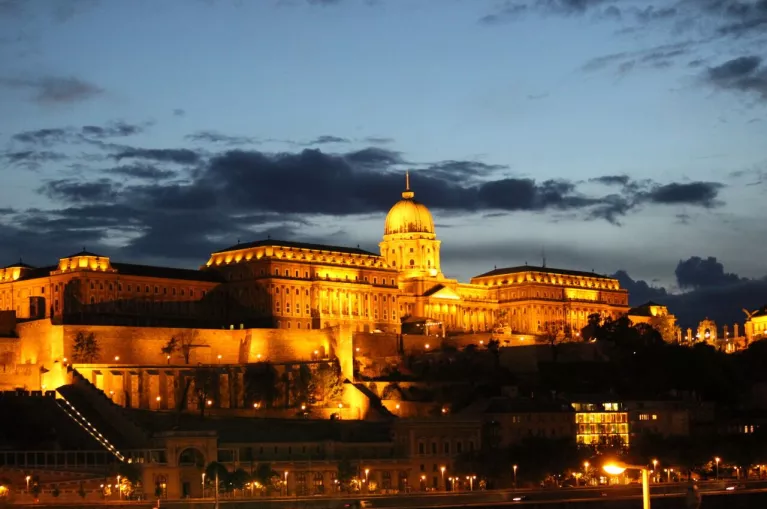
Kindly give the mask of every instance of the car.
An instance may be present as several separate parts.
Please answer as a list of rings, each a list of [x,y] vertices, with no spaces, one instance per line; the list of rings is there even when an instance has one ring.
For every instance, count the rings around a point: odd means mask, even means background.
[[[518,502],[528,500],[528,496],[526,495],[516,495],[512,497],[512,501],[514,502]]]

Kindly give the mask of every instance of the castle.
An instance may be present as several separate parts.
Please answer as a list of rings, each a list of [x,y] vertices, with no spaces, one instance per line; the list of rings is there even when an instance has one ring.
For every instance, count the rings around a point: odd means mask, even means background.
[[[516,334],[538,334],[552,326],[577,330],[585,326],[590,313],[616,317],[628,311],[628,294],[615,279],[593,273],[523,265],[491,270],[472,278],[469,284],[444,277],[440,259],[441,242],[436,236],[433,218],[427,207],[416,200],[407,176],[405,191],[387,214],[379,255],[361,249],[268,239],[235,245],[213,253],[200,270],[154,267],[117,262],[85,250],[60,259],[56,266],[33,267],[21,262],[0,269],[0,311],[12,311],[19,320],[51,319],[53,323],[96,323],[146,325],[197,323],[216,328],[225,326],[312,330],[345,325],[358,332],[401,332],[402,323],[437,324],[451,331],[487,331],[500,322]]]

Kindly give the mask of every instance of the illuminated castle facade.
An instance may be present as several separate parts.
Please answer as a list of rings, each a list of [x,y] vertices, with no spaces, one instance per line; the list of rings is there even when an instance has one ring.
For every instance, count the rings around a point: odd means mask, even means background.
[[[437,238],[432,215],[426,206],[416,201],[407,176],[405,191],[386,216],[380,255],[362,249],[272,240],[238,244],[214,253],[200,270],[152,267],[112,262],[109,258],[85,251],[61,259],[57,266],[38,268],[19,263],[0,270],[0,311],[14,311],[19,319],[51,318],[66,321],[67,317],[88,316],[113,323],[176,319],[205,319],[217,326],[260,327],[301,330],[344,326],[360,332],[401,332],[402,323],[440,324],[447,330],[483,332],[501,327],[514,333],[535,335],[555,328],[577,330],[585,326],[591,313],[615,317],[628,311],[628,294],[616,279],[592,273],[526,265],[492,270],[473,277],[468,284],[444,277],[440,259],[441,241]]]

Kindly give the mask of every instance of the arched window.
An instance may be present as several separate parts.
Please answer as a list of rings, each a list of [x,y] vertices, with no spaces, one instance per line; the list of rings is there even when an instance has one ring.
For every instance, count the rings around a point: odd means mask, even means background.
[[[410,261],[410,265],[412,268],[415,264],[415,262],[412,258]]]

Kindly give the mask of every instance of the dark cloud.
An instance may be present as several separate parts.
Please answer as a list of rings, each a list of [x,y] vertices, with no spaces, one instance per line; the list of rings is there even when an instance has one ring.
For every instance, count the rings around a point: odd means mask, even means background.
[[[695,256],[683,261],[681,259],[676,268],[675,273],[679,287],[684,289],[731,285],[742,280],[738,275],[724,272],[723,264],[717,261],[716,257],[709,257],[705,259]]]
[[[351,139],[330,135],[322,135],[307,143],[307,145],[314,145],[336,143],[350,143]]]
[[[60,179],[45,183],[38,191],[53,200],[61,201],[68,204],[97,203],[113,202],[116,198],[119,191],[120,185],[113,181],[106,179],[101,179],[94,181],[86,182],[68,179]]]
[[[621,286],[629,291],[630,305],[634,306],[638,306],[650,301],[657,301],[668,295],[666,289],[662,287],[657,287],[649,285],[646,281],[640,280],[633,280],[625,270],[619,270],[611,276],[618,280]]]
[[[721,204],[717,199],[719,191],[724,185],[712,182],[692,182],[690,183],[674,183],[657,186],[642,195],[640,199],[659,204],[682,204],[695,205],[707,208],[712,208]]]
[[[625,186],[632,181],[631,177],[624,175],[607,175],[590,179],[591,182],[595,182],[607,185],[616,185]]]
[[[767,66],[762,65],[763,58],[753,55],[735,58],[715,67],[710,67],[704,74],[702,79],[710,85],[723,90],[731,90],[758,94],[762,100],[767,100]]]
[[[195,164],[200,162],[202,158],[199,153],[189,149],[151,149],[127,147],[120,150],[111,156],[118,161],[125,159],[141,159],[161,162],[183,164]]]
[[[68,159],[65,154],[57,152],[45,150],[40,151],[30,150],[25,151],[9,151],[2,153],[1,157],[7,161],[9,165],[23,168],[33,170],[39,169],[43,164],[54,162],[58,162]]]
[[[117,175],[138,179],[157,180],[168,179],[177,176],[177,172],[166,169],[161,169],[155,166],[146,164],[134,164],[132,165],[128,165],[120,166],[106,170],[110,173]]]
[[[694,51],[700,41],[692,40],[678,42],[668,43],[636,51],[625,51],[613,53],[592,58],[581,66],[581,70],[585,72],[593,72],[611,68],[616,70],[620,74],[624,74],[639,67],[643,68],[658,69],[666,68],[678,60]]]
[[[221,144],[230,146],[254,144],[259,143],[257,139],[252,137],[227,135],[213,131],[206,130],[196,132],[185,137],[188,140],[196,142],[203,142],[217,144]]]
[[[712,258],[692,257],[685,261],[680,261],[676,271],[683,267],[684,278],[690,277],[697,285],[692,290],[684,293],[669,293],[665,288],[652,286],[641,280],[633,280],[623,269],[614,275],[629,292],[630,304],[635,307],[651,300],[667,306],[670,312],[675,315],[680,326],[695,328],[704,317],[714,320],[719,327],[736,323],[742,324],[745,318],[742,309],[756,310],[767,302],[767,278],[753,279],[744,279],[732,274],[725,274],[721,265]],[[700,262],[707,267],[699,271]],[[686,275],[691,268],[691,276]]]
[[[14,78],[0,78],[0,86],[12,89],[26,90],[31,92],[31,98],[40,104],[64,104],[85,101],[97,97],[103,93],[103,89],[96,85],[75,77],[59,77],[49,76],[34,79]]]
[[[60,22],[65,22],[73,17],[86,11],[98,5],[100,0],[69,0],[62,2],[33,2],[29,0],[0,0],[0,17],[13,18],[21,20],[33,18],[37,15],[41,14],[49,16],[55,21]]]
[[[370,136],[363,139],[365,140],[362,140],[373,145],[386,144],[393,143],[395,139],[387,137],[382,137]]]
[[[177,108],[172,111],[173,115],[179,117],[187,115],[185,110],[180,108]]]
[[[89,125],[78,128],[69,127],[59,128],[46,128],[22,132],[12,135],[11,140],[21,143],[48,146],[58,144],[88,142],[89,141],[132,136],[144,132],[146,126],[122,122],[114,122],[103,126]]]
[[[528,11],[529,7],[524,3],[506,0],[493,12],[484,16],[479,19],[479,23],[486,25],[497,25],[518,19],[518,17]]]

